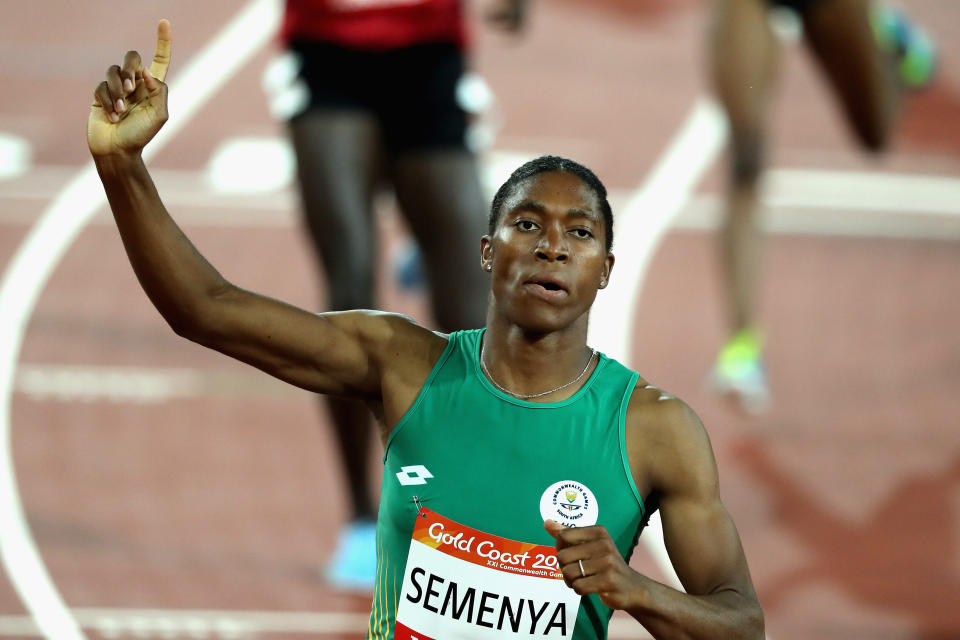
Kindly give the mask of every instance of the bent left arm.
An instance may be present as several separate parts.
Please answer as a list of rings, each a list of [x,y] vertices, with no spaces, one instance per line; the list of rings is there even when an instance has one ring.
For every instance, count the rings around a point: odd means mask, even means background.
[[[658,492],[666,547],[686,593],[673,589],[631,569],[621,556],[608,532],[601,526],[568,529],[550,521],[544,526],[557,539],[558,559],[566,582],[579,594],[597,593],[607,607],[626,610],[657,639],[764,639],[763,615],[753,586],[737,530],[719,497],[717,470],[709,440],[697,416],[678,399],[660,399],[641,410],[631,401],[632,424],[628,421],[628,443],[642,441],[643,446],[630,449],[645,452],[631,457],[633,469],[644,469],[645,476],[637,484]]]

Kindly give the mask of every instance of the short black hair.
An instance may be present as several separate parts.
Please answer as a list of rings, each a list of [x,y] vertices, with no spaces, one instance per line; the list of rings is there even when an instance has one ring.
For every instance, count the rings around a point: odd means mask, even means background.
[[[498,190],[492,201],[488,222],[488,231],[491,237],[494,233],[500,216],[500,211],[505,201],[513,192],[516,185],[530,177],[543,173],[552,172],[565,172],[575,175],[594,191],[598,199],[605,224],[605,249],[609,254],[613,244],[613,217],[611,208],[607,198],[607,190],[597,176],[588,168],[572,160],[557,156],[547,155],[530,160],[516,169]]]

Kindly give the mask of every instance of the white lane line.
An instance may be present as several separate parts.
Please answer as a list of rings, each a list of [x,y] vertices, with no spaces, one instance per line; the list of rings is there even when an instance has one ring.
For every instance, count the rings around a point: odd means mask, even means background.
[[[32,158],[32,147],[26,138],[5,132],[0,131],[0,181],[18,177],[24,174],[30,169]]]
[[[762,195],[762,222],[767,233],[794,233],[870,237],[953,239],[960,237],[960,178],[930,175],[781,168],[768,171]],[[299,200],[293,187],[273,188],[275,184],[286,182],[284,160],[273,161],[281,169],[270,178],[240,193],[222,191],[211,183],[211,175],[185,170],[158,170],[151,172],[167,206],[180,208],[177,219],[188,226],[254,228],[281,228],[300,227]],[[76,171],[75,167],[40,165],[21,178],[0,182],[0,200],[50,200],[51,185],[63,185]],[[677,229],[713,230],[717,228],[722,213],[722,193],[698,193],[683,206],[673,225]],[[499,151],[488,153],[483,163],[484,183],[491,197],[512,168],[539,154]],[[25,207],[0,207],[0,224],[19,225],[31,224],[38,218]],[[634,190],[609,188],[609,198],[616,211],[623,210]],[[281,139],[265,138],[273,156],[284,154]],[[106,212],[96,215],[91,224],[114,226],[112,219]]]
[[[261,634],[297,634],[326,635],[356,633],[367,626],[369,614],[326,612],[264,612],[101,608],[75,608],[70,611],[80,627],[106,638],[155,637],[228,640],[252,639]],[[28,616],[0,615],[0,636],[15,637],[31,637],[40,635],[40,627]]]
[[[354,634],[367,627],[369,615],[361,613],[321,612],[289,612],[97,608],[76,608],[71,610],[79,625],[107,639],[137,637],[189,638],[193,640],[251,640],[264,634],[310,634],[316,636]],[[0,619],[0,637],[35,637],[40,635],[39,626],[28,616],[2,615]],[[611,640],[643,639],[652,637],[633,620],[616,616],[610,621],[609,636]]]
[[[701,98],[695,103],[682,126],[647,177],[615,219],[615,263],[608,287],[598,295],[591,314],[589,339],[592,345],[612,356],[630,362],[634,311],[640,295],[647,266],[656,248],[677,214],[687,201],[703,174],[710,166],[721,149],[726,136],[726,123],[717,106],[710,100]]]
[[[289,399],[306,396],[306,392],[256,370],[245,369],[216,370],[180,368],[108,366],[96,365],[30,364],[20,363],[15,382],[15,391],[34,401],[49,402],[91,403],[95,402],[153,404],[193,398],[232,397]]]
[[[956,216],[960,213],[960,180],[954,177],[899,174],[878,172],[780,168],[768,171],[763,180],[764,201],[770,206],[830,209],[841,215],[846,211],[910,212]]]
[[[221,142],[211,155],[204,172],[206,182],[214,193],[239,196],[275,193],[282,189],[293,189],[297,163],[292,144],[286,139],[271,136],[259,137],[244,136],[229,138]]]
[[[857,171],[795,167],[781,167],[768,170],[763,180],[761,197],[767,207],[833,210],[838,213],[851,211],[901,214],[907,216],[918,214],[940,215],[952,218],[960,217],[960,177],[928,174],[908,174],[885,171]],[[284,176],[289,176],[289,144],[281,138],[265,137],[261,138],[230,138],[224,141],[211,156],[207,173],[192,170],[158,169],[151,172],[165,196],[185,205],[230,208],[297,209],[294,187],[288,177],[238,188],[233,192],[217,184],[215,177],[217,162],[227,158],[233,166],[247,158],[245,147],[255,144],[284,166],[272,168]],[[52,185],[63,185],[76,174],[76,166],[42,164],[31,167],[25,175],[0,181],[0,200],[49,200]],[[514,168],[540,153],[498,150],[483,155],[482,167],[484,188],[491,196]],[[612,198],[621,199],[636,191],[632,189],[607,188]],[[0,210],[0,221],[14,219],[10,213]],[[276,200],[277,194],[289,194],[291,199]],[[703,193],[703,197],[722,197],[720,193]]]
[[[159,633],[172,634],[168,637],[214,638],[227,640],[233,638],[252,638],[260,634],[299,634],[326,635],[356,633],[367,626],[370,614],[334,612],[277,612],[255,611],[135,609],[97,608],[78,608],[72,610],[79,623],[87,628],[96,630],[106,637],[129,637],[130,633],[138,632],[153,637]]]
[[[774,207],[764,203],[761,207],[759,222],[764,233],[772,235],[813,235],[836,237],[879,239],[960,240],[960,216],[944,215],[935,213],[860,211],[851,209],[841,212],[831,208],[820,209],[815,206],[786,206]],[[723,197],[715,194],[700,194],[692,197],[672,225],[672,229],[692,231],[714,231],[720,228],[722,221]]]
[[[9,579],[46,638],[72,640],[84,637],[51,580],[31,534],[19,496],[12,457],[10,415],[14,373],[26,326],[45,283],[74,239],[106,199],[95,170],[91,162],[71,181],[51,204],[18,248],[0,282],[0,467],[0,553]],[[143,153],[145,159],[152,157],[188,123],[194,114],[268,42],[279,25],[280,9],[277,0],[252,0],[187,64],[171,86],[169,108],[172,118]]]
[[[15,391],[24,394],[35,401],[85,402],[142,403],[156,403],[204,395],[208,379],[204,372],[194,369],[176,369],[66,365],[33,365],[21,364],[16,376]]]
[[[588,336],[591,345],[622,362],[631,363],[635,314],[647,268],[655,250],[676,215],[680,211],[704,173],[711,165],[723,146],[726,136],[726,121],[717,106],[710,100],[701,98],[693,106],[684,123],[644,182],[615,221],[615,263],[608,288],[600,292],[592,309]],[[677,588],[682,588],[665,549],[658,513],[640,538],[663,574]]]

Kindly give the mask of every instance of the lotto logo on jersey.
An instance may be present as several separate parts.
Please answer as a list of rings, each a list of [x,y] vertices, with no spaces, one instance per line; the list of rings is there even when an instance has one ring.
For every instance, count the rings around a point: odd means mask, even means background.
[[[400,483],[405,486],[420,485],[426,484],[427,480],[434,477],[424,465],[413,465],[402,467],[400,472],[395,473]]]
[[[596,524],[598,516],[598,507],[596,499],[592,491],[584,485],[578,482],[570,480],[565,480],[554,483],[545,490],[541,496],[540,507],[541,515],[544,520],[550,519],[567,526],[590,526]]]

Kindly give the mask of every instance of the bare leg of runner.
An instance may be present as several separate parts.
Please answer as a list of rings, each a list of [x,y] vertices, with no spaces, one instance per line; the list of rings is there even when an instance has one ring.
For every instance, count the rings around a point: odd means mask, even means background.
[[[839,99],[844,114],[859,143],[867,150],[880,151],[888,146],[896,119],[902,91],[896,72],[894,57],[881,51],[871,30],[869,13],[871,3],[867,0],[831,0],[815,3],[803,17],[805,38],[815,58]]]
[[[745,409],[752,411],[762,410],[768,402],[769,396],[760,350],[760,339],[753,326],[760,269],[762,237],[757,220],[758,184],[764,163],[770,106],[781,47],[768,21],[768,4],[763,0],[717,0],[709,42],[710,70],[715,90],[728,119],[731,133],[728,180],[721,238],[722,270],[728,310],[729,341],[719,356],[712,380],[719,390],[737,393]]]
[[[479,266],[480,237],[486,233],[487,214],[479,181],[477,162],[472,153],[462,149],[411,152],[404,153],[391,163],[392,179],[401,208],[421,249],[430,287],[433,312],[439,326],[444,331],[482,327],[485,320],[487,301],[483,295],[477,295],[488,287],[487,277]]]
[[[760,270],[762,237],[756,218],[758,181],[763,169],[770,96],[779,48],[768,22],[769,1],[763,0],[717,0],[715,19],[710,39],[711,70],[717,94],[726,112],[731,128],[730,171],[722,233],[723,272],[729,313],[730,338],[717,359],[713,380],[719,390],[736,392],[747,411],[761,410],[768,404],[769,396],[760,337],[754,324]],[[880,152],[889,144],[904,86],[920,87],[930,82],[936,61],[931,40],[895,10],[866,0],[813,0],[800,4],[806,42],[840,102],[845,116],[863,149]]]
[[[823,0],[812,5],[803,17],[806,40],[814,56],[839,99],[845,116],[859,143],[869,151],[881,151],[888,146],[894,130],[902,97],[907,89],[924,87],[932,81],[936,59],[933,43],[923,31],[908,21],[902,13],[888,6],[867,0]]]
[[[339,310],[375,307],[376,234],[372,213],[372,200],[379,170],[379,128],[372,116],[356,111],[322,111],[309,111],[293,119],[290,128],[297,158],[303,208],[308,229],[326,278],[329,298],[325,309]],[[363,589],[371,587],[375,570],[375,529],[376,509],[372,499],[368,471],[372,429],[369,411],[361,404],[330,397],[322,399],[329,409],[336,432],[340,459],[344,464],[354,522],[344,530],[328,570],[328,578],[338,586]]]

